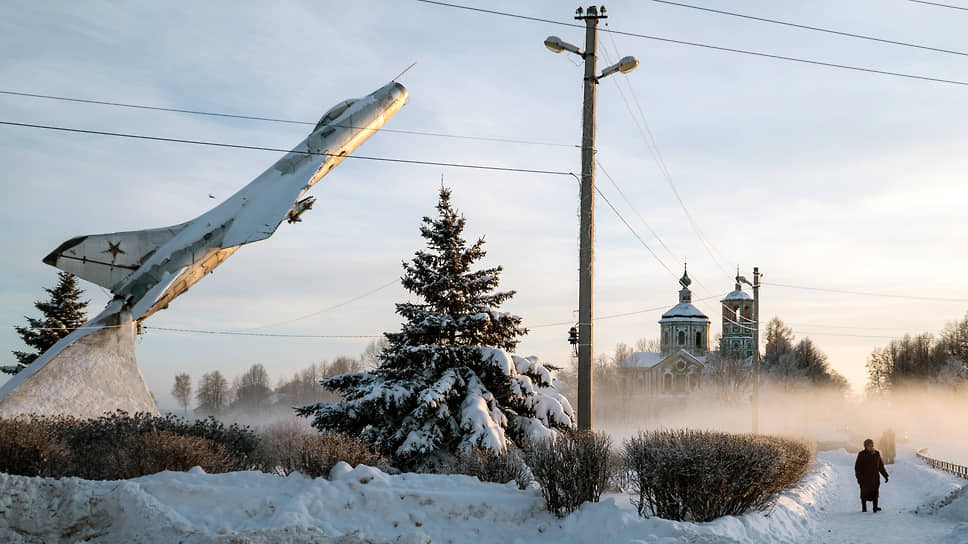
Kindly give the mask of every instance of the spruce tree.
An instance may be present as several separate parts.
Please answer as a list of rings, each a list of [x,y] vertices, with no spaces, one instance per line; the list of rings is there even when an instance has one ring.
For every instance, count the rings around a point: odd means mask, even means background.
[[[436,218],[424,217],[419,231],[428,246],[403,265],[402,285],[422,301],[396,304],[396,312],[405,319],[400,332],[383,334],[389,342],[379,355],[380,365],[372,371],[342,374],[322,381],[324,388],[342,395],[344,402],[312,404],[296,409],[301,416],[315,415],[313,425],[322,431],[336,431],[360,437],[391,457],[396,466],[406,469],[423,469],[448,456],[476,448],[500,451],[529,436],[546,437],[573,424],[574,415],[568,402],[557,390],[550,373],[555,368],[544,365],[535,357],[523,358],[510,354],[526,331],[518,316],[498,311],[498,307],[514,295],[514,291],[497,292],[502,266],[473,271],[472,264],[485,256],[483,237],[469,245],[462,236],[466,219],[451,207],[449,190],[441,187]]]
[[[43,318],[37,319],[25,316],[28,323],[26,327],[14,327],[26,345],[36,349],[32,352],[12,351],[19,364],[11,366],[1,366],[0,371],[10,374],[17,374],[59,340],[84,324],[87,320],[85,309],[90,301],[79,300],[84,291],[79,287],[76,276],[66,272],[59,272],[58,283],[54,288],[45,288],[50,298],[46,301],[38,301],[33,305],[43,313]]]

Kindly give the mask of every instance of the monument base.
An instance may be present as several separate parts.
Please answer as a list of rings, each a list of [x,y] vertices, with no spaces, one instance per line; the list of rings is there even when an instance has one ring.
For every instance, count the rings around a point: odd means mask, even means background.
[[[20,372],[30,374],[24,377],[18,375],[11,379],[12,389],[0,396],[0,417],[12,417],[26,414],[65,415],[83,418],[93,418],[121,409],[129,413],[144,412],[159,415],[157,406],[144,380],[137,363],[135,352],[135,325],[128,311],[113,315],[114,322],[74,340],[48,360],[42,355],[35,364],[41,365],[35,370],[29,367]]]

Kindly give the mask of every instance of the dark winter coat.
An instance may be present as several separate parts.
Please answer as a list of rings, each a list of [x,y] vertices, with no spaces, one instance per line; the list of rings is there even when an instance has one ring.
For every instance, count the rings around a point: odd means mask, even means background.
[[[879,487],[880,481],[879,474],[884,476],[885,481],[889,478],[880,454],[876,449],[869,453],[866,449],[859,451],[855,464],[855,475],[861,491],[861,499],[865,501],[870,500],[877,500],[879,496]]]

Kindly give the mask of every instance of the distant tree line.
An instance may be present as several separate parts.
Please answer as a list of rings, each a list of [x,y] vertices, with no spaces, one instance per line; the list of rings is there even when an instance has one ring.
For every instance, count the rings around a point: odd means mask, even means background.
[[[761,360],[761,368],[764,378],[786,389],[794,388],[815,387],[843,390],[849,389],[849,384],[845,378],[830,367],[827,356],[813,342],[809,337],[796,341],[791,328],[787,326],[778,317],[774,317],[766,325],[764,337],[766,342]]]
[[[191,375],[182,372],[175,377],[172,393],[187,416],[193,397],[196,403],[194,410],[196,415],[223,415],[229,413],[244,415],[260,414],[275,407],[288,411],[293,407],[318,402],[330,402],[340,400],[337,395],[323,389],[319,383],[326,378],[346,373],[359,372],[375,367],[379,355],[386,343],[385,339],[370,342],[360,357],[340,356],[332,361],[323,361],[311,364],[288,379],[280,379],[274,388],[267,370],[263,364],[254,364],[245,372],[230,381],[220,370],[204,373],[193,387]]]
[[[883,393],[909,386],[933,384],[949,387],[956,390],[968,388],[968,314],[961,320],[948,323],[938,336],[928,333],[913,335],[907,334],[903,338],[890,341],[886,347],[874,349],[868,358],[866,366],[868,373],[868,392],[875,394]]]

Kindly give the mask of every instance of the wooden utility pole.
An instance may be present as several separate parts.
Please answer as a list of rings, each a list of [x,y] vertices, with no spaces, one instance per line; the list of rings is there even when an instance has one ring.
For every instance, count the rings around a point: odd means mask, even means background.
[[[760,391],[760,378],[761,370],[759,346],[759,331],[760,327],[759,312],[759,299],[760,275],[758,267],[754,267],[752,288],[753,292],[753,319],[754,323],[753,338],[753,352],[754,368],[752,410],[752,429],[754,434],[759,433],[759,413]]]
[[[583,430],[593,430],[593,322],[594,200],[595,186],[594,175],[596,87],[597,83],[597,27],[599,19],[605,19],[604,8],[601,14],[596,6],[589,6],[583,15],[580,8],[575,19],[584,20],[586,25],[586,39],[584,51],[584,81],[583,124],[581,157],[580,205],[579,307],[578,394],[578,429]]]

